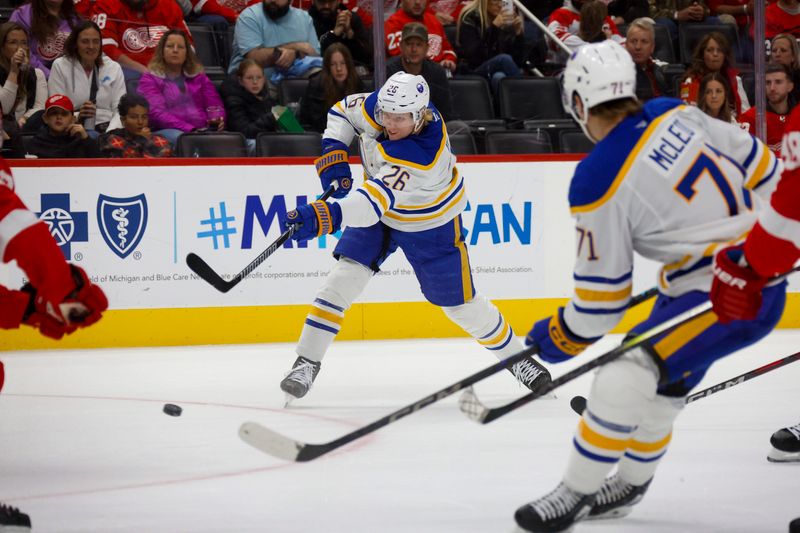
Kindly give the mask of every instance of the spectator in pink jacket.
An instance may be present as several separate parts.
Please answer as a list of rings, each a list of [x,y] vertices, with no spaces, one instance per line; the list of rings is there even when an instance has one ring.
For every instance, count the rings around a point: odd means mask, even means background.
[[[150,120],[151,128],[169,140],[174,146],[179,136],[184,132],[215,130],[220,132],[225,126],[225,115],[223,103],[213,84],[203,71],[203,67],[192,50],[187,34],[181,30],[170,30],[163,35],[158,44],[153,58],[148,66],[150,71],[142,76],[137,91],[146,98],[150,104]]]

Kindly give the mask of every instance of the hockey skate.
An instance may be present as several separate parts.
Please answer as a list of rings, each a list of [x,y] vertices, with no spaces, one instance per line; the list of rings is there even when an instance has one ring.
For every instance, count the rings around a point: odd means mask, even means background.
[[[507,369],[516,377],[519,382],[533,392],[537,392],[542,389],[545,385],[551,381],[551,377],[548,370],[531,357],[527,357]]]
[[[31,522],[28,515],[19,511],[19,509],[0,503],[0,533],[29,533],[31,529]]]
[[[633,508],[643,497],[648,488],[652,478],[643,485],[637,486],[627,483],[616,474],[606,479],[603,485],[596,494],[596,498],[587,520],[620,518],[629,515]]]
[[[769,453],[767,459],[771,462],[800,462],[800,422],[796,425],[778,430],[771,437],[770,441],[773,447]]]
[[[516,512],[514,518],[521,531],[535,533],[566,533],[572,530],[574,524],[582,520],[589,514],[595,500],[595,494],[584,494],[571,490],[561,482],[552,492],[519,508]]]
[[[286,394],[286,406],[288,406],[292,400],[301,398],[305,396],[311,387],[321,367],[321,363],[313,361],[299,355],[295,361],[292,369],[280,383],[280,387]]]

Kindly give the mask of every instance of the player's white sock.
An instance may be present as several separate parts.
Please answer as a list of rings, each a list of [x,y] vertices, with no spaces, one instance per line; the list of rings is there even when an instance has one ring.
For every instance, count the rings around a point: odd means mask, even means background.
[[[442,307],[446,315],[474,338],[483,346],[492,352],[501,360],[522,350],[522,344],[514,335],[510,325],[492,302],[479,293],[469,302],[458,306]]]
[[[364,289],[373,275],[372,270],[356,262],[346,258],[341,258],[332,269],[324,284],[317,294],[306,319],[296,350],[298,355],[313,361],[320,362],[333,340],[340,330],[345,313]]]

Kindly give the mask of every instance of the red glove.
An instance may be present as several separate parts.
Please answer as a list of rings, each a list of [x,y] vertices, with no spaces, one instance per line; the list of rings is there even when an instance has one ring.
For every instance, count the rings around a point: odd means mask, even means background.
[[[100,319],[103,311],[107,309],[108,303],[106,296],[100,287],[91,283],[84,270],[79,267],[69,264],[75,285],[74,289],[61,301],[54,301],[37,292],[35,288],[28,284],[21,289],[31,294],[31,302],[23,319],[25,323],[39,329],[43,335],[56,339],[73,332],[79,328],[90,326]]]
[[[714,311],[723,325],[735,320],[751,320],[755,319],[761,307],[762,301],[762,289],[769,280],[759,275],[743,261],[744,257],[743,245],[724,248],[715,256],[712,268],[714,275],[710,295]]]

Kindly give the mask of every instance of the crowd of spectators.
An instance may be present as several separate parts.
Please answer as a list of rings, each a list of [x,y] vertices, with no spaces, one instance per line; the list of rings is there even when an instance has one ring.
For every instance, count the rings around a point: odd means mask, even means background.
[[[307,78],[305,90],[289,107],[306,131],[324,132],[328,108],[345,96],[373,89],[372,0],[30,0],[16,8],[0,29],[0,98],[6,142],[4,152],[9,157],[164,157],[174,154],[179,137],[186,133],[232,131],[245,135],[248,155],[254,154],[258,134],[284,130],[278,92],[284,80]],[[641,101],[660,96],[678,97],[715,117],[754,131],[755,114],[744,80],[752,71],[753,3],[743,0],[518,0],[544,23],[560,43],[548,37],[520,11],[514,0],[388,0],[384,1],[385,77],[401,70],[426,77],[431,90],[431,100],[449,124],[451,132],[481,128],[460,121],[462,111],[453,105],[452,79],[466,76],[484,78],[497,113],[503,78],[557,76],[568,54],[586,43],[610,39],[624,44],[637,68],[637,94]],[[773,0],[766,8],[769,68],[766,81],[769,145],[779,151],[782,125],[800,95],[799,0]],[[193,36],[189,27],[210,32],[219,64],[203,66],[196,51],[198,35]],[[690,56],[680,48],[682,26],[706,25]],[[656,47],[667,48],[669,62],[657,58]],[[506,126],[520,128],[520,119]]]

